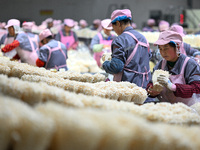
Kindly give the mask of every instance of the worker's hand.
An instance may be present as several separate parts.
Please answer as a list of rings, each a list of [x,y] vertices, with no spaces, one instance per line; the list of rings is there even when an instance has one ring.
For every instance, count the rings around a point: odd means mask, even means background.
[[[3,44],[2,43],[0,49],[4,48],[6,46]]]
[[[148,89],[147,91],[149,95],[154,97],[160,94],[162,92],[155,91],[153,90],[153,86],[151,85]]]
[[[102,44],[95,44],[93,47],[93,51],[96,52],[101,52],[103,48],[104,45]]]
[[[1,51],[3,52],[6,52],[5,45],[2,49],[1,47]]]
[[[111,57],[112,59],[111,54],[112,53],[104,53],[102,56],[102,60],[103,62],[107,61],[111,61]]]
[[[171,82],[168,78],[163,75],[159,75],[161,76],[158,76],[157,81],[161,84],[166,87],[170,90],[172,91],[176,91],[176,85]]]

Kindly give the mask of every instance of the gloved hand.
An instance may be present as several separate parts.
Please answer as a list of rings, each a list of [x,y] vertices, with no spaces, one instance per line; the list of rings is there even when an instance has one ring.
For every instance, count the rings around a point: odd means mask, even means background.
[[[107,61],[111,61],[111,57],[112,59],[111,54],[112,53],[104,53],[102,56],[102,60],[103,62]]]
[[[168,78],[163,75],[159,75],[161,76],[158,76],[157,81],[161,84],[166,87],[170,90],[172,91],[176,91],[176,85],[171,82]]]
[[[93,47],[93,51],[96,52],[101,52],[103,48],[104,45],[102,44],[95,44]]]

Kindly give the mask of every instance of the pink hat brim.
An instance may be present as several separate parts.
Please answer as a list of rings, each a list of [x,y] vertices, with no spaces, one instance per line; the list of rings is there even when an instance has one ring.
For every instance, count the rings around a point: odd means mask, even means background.
[[[112,27],[112,23],[111,21],[107,27]]]
[[[161,40],[157,40],[154,44],[154,46],[160,45],[164,45],[169,43],[170,41]]]
[[[5,28],[8,28],[13,25],[6,25]]]

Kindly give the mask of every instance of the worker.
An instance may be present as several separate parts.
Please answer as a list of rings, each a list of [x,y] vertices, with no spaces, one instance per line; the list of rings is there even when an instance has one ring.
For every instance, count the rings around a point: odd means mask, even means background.
[[[102,30],[101,25],[101,20],[99,19],[95,19],[94,18],[93,23],[90,29],[94,31],[96,31],[100,32]]]
[[[44,29],[39,35],[40,40],[42,47],[40,47],[39,53],[39,57],[36,61],[36,65],[39,67],[44,67],[49,70],[51,69],[55,69],[58,71],[61,69],[67,70],[66,60],[67,58],[67,50],[64,44],[59,41],[54,40],[51,31],[48,29]]]
[[[162,20],[159,22],[159,26],[158,27],[160,32],[167,30],[171,27],[170,26],[169,22],[165,21],[166,20]]]
[[[73,31],[72,30],[72,29],[74,26],[75,25],[74,20],[70,19],[64,19],[64,28],[60,31],[58,33],[55,37],[56,40],[61,42],[66,46],[67,50],[76,50],[78,46],[78,38],[75,32]]]
[[[11,28],[7,28],[10,27],[15,27],[15,28],[17,31],[20,27],[20,21],[16,19],[10,19],[9,21],[8,19],[7,25],[3,27],[5,28],[9,31],[5,33],[4,33],[1,38],[0,41],[1,48],[2,48],[6,45],[12,43],[14,41],[15,35],[14,30]],[[14,58],[16,55],[17,54],[16,49],[14,49],[6,53],[4,53],[3,52],[4,56],[11,58],[9,59],[14,59]]]
[[[132,25],[133,29],[137,29],[137,24],[132,22],[131,27]]]
[[[200,54],[199,50],[196,49],[191,47],[191,45],[184,42],[182,42],[182,44],[180,46],[180,52],[183,54],[187,55],[187,56],[196,58],[196,60],[199,60],[200,58]],[[171,26],[169,30],[174,31],[178,33],[183,37],[185,36],[183,27],[179,25],[174,25],[172,26]]]
[[[33,33],[32,30],[33,24],[34,26],[33,22],[23,22],[22,27],[24,31],[28,36],[33,43],[37,48],[36,49],[36,50],[38,54],[39,46],[39,41],[40,43],[39,36],[38,35]]]
[[[108,26],[111,21],[110,19],[105,19],[101,21],[101,25],[103,30],[99,32],[96,36],[94,36],[91,42],[90,47],[93,51],[94,53],[93,55],[95,60],[96,60],[98,66],[101,67],[101,65],[102,65],[100,60],[101,60],[102,55],[105,53],[111,53],[111,44],[114,38],[115,40],[116,36],[117,35],[111,34],[112,28],[113,30],[112,26],[110,27],[108,27]]]
[[[174,103],[181,102],[189,106],[193,105],[197,100],[198,99],[193,98],[193,94],[199,94],[200,92],[200,66],[192,59],[180,53],[180,46],[182,42],[182,36],[178,33],[173,31],[168,30],[161,33],[160,34],[158,40],[153,44],[157,45],[163,58],[154,68],[154,71],[160,69],[167,71],[171,74],[169,79],[166,77],[162,75],[158,76],[157,80],[164,88],[164,90],[160,92],[155,91],[153,88],[153,84],[151,81],[147,86],[147,90],[151,98],[152,97],[157,97],[160,101],[161,102],[165,102]]]
[[[6,24],[5,22],[0,22],[0,40],[4,34],[7,34],[7,32],[5,28]]]
[[[147,22],[147,26],[142,29],[143,32],[153,32],[158,31],[154,29],[155,24],[155,20],[153,19],[148,19]]]
[[[151,56],[151,54],[149,50],[149,45],[145,37],[137,31],[132,28],[131,23],[132,18],[130,9],[118,9],[114,11],[113,11],[111,15],[111,22],[108,27],[112,26],[115,32],[117,33],[118,37],[116,37],[113,41],[111,46],[112,52],[112,57],[111,61],[106,61],[103,63],[103,67],[107,73],[114,74],[114,78],[113,80],[118,82],[123,81],[127,81],[135,84],[140,87],[146,88],[147,83],[149,82],[151,78],[151,74],[149,65],[149,61]],[[146,102],[148,101],[150,100],[146,100]]]
[[[27,63],[31,65],[36,65],[36,60],[38,57],[37,53],[36,52],[36,48],[37,48],[30,39],[27,34],[22,31],[20,31],[20,27],[18,25],[19,21],[15,19],[10,19],[7,24],[6,27],[11,35],[14,37],[14,41],[12,43],[4,45],[6,46],[2,48],[2,52],[6,53],[14,49],[16,49],[16,53],[15,59],[19,59],[22,63]]]
[[[53,26],[53,20],[54,22],[53,18],[47,18],[45,21],[48,29],[51,29]]]
[[[80,29],[83,29],[87,27],[88,25],[87,21],[83,19],[82,19],[79,21]]]

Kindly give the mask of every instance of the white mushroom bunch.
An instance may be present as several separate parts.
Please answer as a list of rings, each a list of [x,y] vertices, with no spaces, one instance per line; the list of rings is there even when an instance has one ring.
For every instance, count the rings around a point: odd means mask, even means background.
[[[162,75],[168,78],[170,77],[170,75],[168,71],[166,71],[159,69],[160,70],[155,70],[152,76],[153,88],[153,90],[160,92],[163,90],[163,85],[161,85],[157,80],[157,76],[158,78],[161,74]]]

